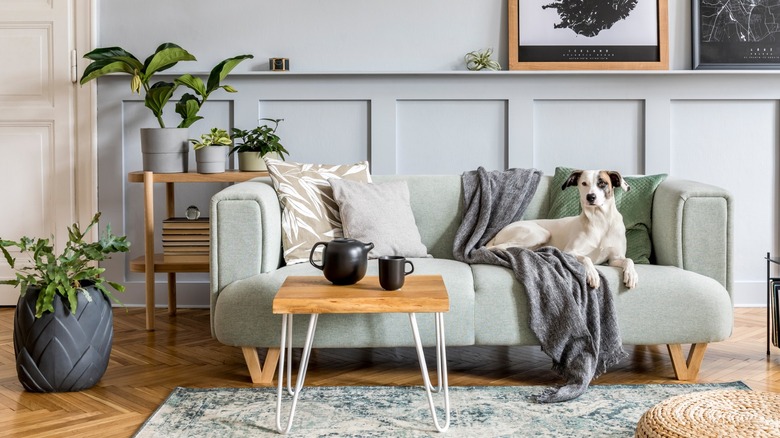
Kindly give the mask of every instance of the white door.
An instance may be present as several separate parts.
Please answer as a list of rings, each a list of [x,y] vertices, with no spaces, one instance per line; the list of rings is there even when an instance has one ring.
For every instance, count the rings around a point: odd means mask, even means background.
[[[62,248],[67,238],[66,227],[77,220],[83,222],[95,205],[94,157],[91,134],[93,122],[91,98],[92,88],[78,86],[74,81],[79,72],[73,62],[89,49],[93,2],[82,0],[0,0],[0,100],[0,238],[14,240],[24,235],[32,237],[53,237],[57,248]],[[18,291],[8,286],[0,286],[0,305],[14,305],[18,298]],[[0,257],[0,279],[13,278],[13,273],[4,258]]]

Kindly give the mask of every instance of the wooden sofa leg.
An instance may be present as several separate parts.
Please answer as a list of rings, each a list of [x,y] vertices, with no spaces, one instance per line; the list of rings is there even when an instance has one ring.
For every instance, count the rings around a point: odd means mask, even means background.
[[[268,348],[265,359],[264,364],[261,365],[257,348],[253,347],[242,347],[242,351],[249,370],[252,383],[264,386],[271,386],[276,369],[278,365],[280,350],[279,348]]]
[[[682,351],[682,346],[679,344],[667,344],[668,349],[675,375],[678,380],[689,381],[696,381],[708,343],[699,343],[697,344],[692,344],[686,361]]]

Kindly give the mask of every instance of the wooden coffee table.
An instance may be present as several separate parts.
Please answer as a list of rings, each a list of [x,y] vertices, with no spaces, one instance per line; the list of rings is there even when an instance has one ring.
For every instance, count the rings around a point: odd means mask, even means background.
[[[385,291],[379,285],[378,276],[366,277],[356,284],[344,286],[334,286],[322,276],[292,276],[287,278],[273,300],[273,314],[282,314],[280,358],[278,366],[278,384],[276,421],[278,431],[287,434],[291,429],[299,395],[303,386],[319,314],[402,313],[408,313],[415,343],[426,393],[436,429],[443,433],[449,428],[450,418],[443,313],[449,312],[449,300],[446,288],[441,275],[411,275],[406,277],[404,286],[398,291]],[[435,313],[435,319],[438,386],[434,388],[430,380],[415,315],[417,313]],[[310,314],[310,320],[295,388],[291,387],[292,332],[294,314]],[[282,427],[281,418],[285,357],[285,347],[287,352],[287,391],[293,397],[287,427]],[[445,414],[444,424],[440,425],[436,414],[432,393],[443,393]]]

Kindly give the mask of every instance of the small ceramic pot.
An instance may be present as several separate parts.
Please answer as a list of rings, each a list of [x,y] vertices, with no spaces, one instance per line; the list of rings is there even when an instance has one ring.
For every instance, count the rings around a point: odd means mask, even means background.
[[[262,155],[256,152],[238,152],[239,168],[240,171],[267,171],[267,166],[263,158],[264,157],[268,157],[274,159],[279,159],[278,153],[272,152]]]
[[[211,145],[196,150],[196,160],[198,173],[221,173],[225,171],[227,154],[229,150],[229,146],[221,146]]]

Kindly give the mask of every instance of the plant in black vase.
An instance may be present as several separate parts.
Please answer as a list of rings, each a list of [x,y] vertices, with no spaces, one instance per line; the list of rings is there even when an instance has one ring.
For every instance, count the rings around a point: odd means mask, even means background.
[[[15,278],[0,283],[19,287],[20,293],[14,320],[14,341],[18,378],[26,390],[38,392],[78,391],[95,385],[107,368],[113,336],[113,315],[109,299],[119,303],[107,286],[123,293],[124,286],[101,277],[105,269],[95,263],[108,259],[112,253],[128,252],[130,244],[125,236],[119,237],[112,233],[109,225],[96,242],[85,242],[85,237],[98,222],[101,214],[96,213],[87,228],[82,231],[77,223],[68,228],[68,241],[60,254],[55,254],[55,247],[51,239],[23,237],[18,241],[0,239],[0,250],[11,268],[15,270]],[[18,262],[8,249],[13,249],[30,257],[26,260]]]
[[[262,118],[261,121],[266,121],[274,123],[272,128],[266,124],[260,125],[250,130],[244,130],[233,128],[231,137],[234,141],[234,145],[229,154],[238,153],[239,159],[239,169],[243,171],[258,171],[267,170],[262,157],[269,153],[271,157],[285,160],[284,155],[289,153],[280,142],[280,138],[276,133],[279,123],[285,119],[278,119]]]

